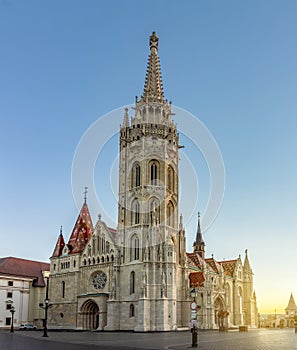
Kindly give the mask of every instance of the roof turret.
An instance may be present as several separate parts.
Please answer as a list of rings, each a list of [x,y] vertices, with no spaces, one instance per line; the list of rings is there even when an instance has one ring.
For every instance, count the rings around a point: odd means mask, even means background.
[[[62,253],[62,251],[65,245],[65,243],[62,231],[62,227],[61,225],[60,232],[54,251],[52,255],[52,257],[57,257],[61,255]]]

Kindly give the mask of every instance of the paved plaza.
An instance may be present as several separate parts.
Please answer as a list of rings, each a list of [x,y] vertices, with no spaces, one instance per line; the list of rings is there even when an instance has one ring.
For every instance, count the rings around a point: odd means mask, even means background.
[[[26,332],[16,331],[13,335],[6,331],[0,331],[0,350],[81,350],[110,349],[173,349],[179,350],[186,349],[191,349],[191,332],[144,333],[114,332],[49,332],[49,338],[42,338],[42,332]],[[292,329],[263,329],[259,330],[253,330],[243,333],[236,331],[230,331],[227,333],[221,333],[213,331],[203,331],[199,333],[199,348],[203,350],[292,350],[297,349],[297,336]]]

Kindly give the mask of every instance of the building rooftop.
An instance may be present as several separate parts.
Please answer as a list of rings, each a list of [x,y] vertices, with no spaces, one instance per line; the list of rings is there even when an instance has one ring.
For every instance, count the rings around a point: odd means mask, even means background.
[[[50,270],[50,263],[41,262],[12,257],[5,257],[0,259],[0,274],[10,276],[20,277],[33,278],[33,286],[40,287],[44,287],[45,283],[42,272]]]

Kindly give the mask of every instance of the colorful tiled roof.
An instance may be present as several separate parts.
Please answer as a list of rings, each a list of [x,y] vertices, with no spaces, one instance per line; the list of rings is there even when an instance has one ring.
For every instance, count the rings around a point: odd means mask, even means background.
[[[237,259],[234,260],[222,261],[218,263],[221,264],[223,266],[224,272],[225,274],[229,276],[233,276],[235,268],[237,263]]]
[[[214,271],[217,273],[221,272],[220,271],[220,266],[218,262],[213,258],[208,258],[206,259],[205,260],[205,261],[212,269]]]
[[[192,252],[194,253],[186,253],[186,254],[188,258],[189,266],[192,266],[197,267],[201,269],[203,265],[203,260],[201,256],[196,252]]]
[[[50,264],[42,262],[23,259],[19,258],[11,257],[7,257],[3,258],[0,258],[0,274],[10,276],[20,277],[33,278],[33,286],[40,287],[45,287],[45,282],[43,276],[42,271],[50,271]]]
[[[67,244],[70,250],[70,254],[76,253],[80,253],[82,251],[89,240],[92,234],[93,230],[93,226],[91,218],[88,207],[86,203],[84,203],[79,214],[71,235],[69,240]]]
[[[189,274],[190,284],[191,287],[203,286],[205,279],[204,273],[202,272],[194,272]]]
[[[52,257],[57,257],[61,255],[62,253],[62,251],[65,245],[65,243],[62,233],[60,233],[60,234],[57,241],[54,251],[52,255]]]

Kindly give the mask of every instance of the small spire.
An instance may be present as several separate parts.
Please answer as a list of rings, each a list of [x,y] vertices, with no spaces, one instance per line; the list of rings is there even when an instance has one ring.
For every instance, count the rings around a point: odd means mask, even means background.
[[[52,257],[56,257],[61,256],[63,248],[64,248],[65,244],[65,243],[62,232],[62,225],[60,229],[60,233],[58,237],[58,238],[54,251],[52,255]]]
[[[85,187],[84,196],[84,204],[86,204],[87,199],[88,187]]]
[[[245,257],[244,264],[244,268],[246,271],[250,271],[252,270],[250,264],[248,257],[248,249],[245,249]]]
[[[123,125],[121,126],[125,127],[128,127],[129,125],[129,118],[128,113],[128,109],[126,106],[124,114]]]
[[[62,228],[63,228],[61,224],[60,231],[60,235],[62,236],[63,235],[63,231]]]
[[[181,213],[180,216],[179,229],[182,230],[183,228],[183,216]]]

